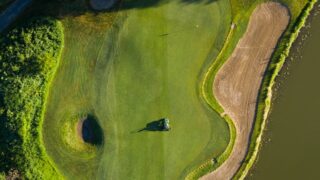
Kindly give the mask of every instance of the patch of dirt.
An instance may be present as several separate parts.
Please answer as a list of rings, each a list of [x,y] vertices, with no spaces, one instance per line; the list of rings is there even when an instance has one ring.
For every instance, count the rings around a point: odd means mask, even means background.
[[[8,180],[22,180],[20,172],[16,169],[10,169],[8,173],[8,174],[5,179]]]
[[[110,9],[117,1],[115,0],[90,0],[90,4],[92,8],[99,11],[102,10]]]
[[[240,40],[231,56],[219,71],[216,76],[213,85],[213,91],[218,101],[222,106],[227,114],[231,117],[235,124],[237,136],[234,147],[228,159],[217,169],[213,172],[203,177],[203,179],[207,179],[224,180],[232,178],[240,167],[244,159],[247,152],[250,138],[250,134],[253,127],[258,95],[262,80],[270,59],[279,39],[288,25],[290,18],[289,12],[287,8],[278,3],[270,2],[260,5],[256,8],[250,18],[247,30]]]

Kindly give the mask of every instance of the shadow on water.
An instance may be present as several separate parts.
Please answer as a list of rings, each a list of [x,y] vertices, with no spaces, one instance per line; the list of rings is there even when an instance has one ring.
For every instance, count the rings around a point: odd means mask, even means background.
[[[91,115],[88,115],[83,121],[81,132],[82,136],[84,142],[94,145],[101,145],[103,142],[103,132],[95,117]]]

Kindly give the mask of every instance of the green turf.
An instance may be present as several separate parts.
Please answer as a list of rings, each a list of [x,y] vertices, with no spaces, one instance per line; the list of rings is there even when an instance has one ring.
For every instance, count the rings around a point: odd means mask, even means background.
[[[227,0],[209,3],[203,2],[188,2],[172,1],[146,8],[122,10],[118,13],[113,26],[109,28],[100,25],[104,13],[95,18],[89,18],[90,14],[75,18],[65,18],[63,21],[65,29],[65,48],[60,68],[51,89],[43,131],[47,151],[65,176],[71,178],[88,179],[94,177],[105,179],[179,179],[186,176],[191,171],[210,158],[216,157],[224,151],[229,141],[228,124],[204,103],[199,92],[200,80],[212,59],[218,54],[229,29],[231,17],[229,4]],[[87,151],[72,151],[73,147],[68,146],[62,136],[66,121],[78,113],[94,113],[104,131],[104,145],[96,147],[95,152]],[[164,117],[169,117],[172,128],[169,132],[136,132],[145,127],[147,123]]]
[[[224,121],[211,108],[219,112],[223,111],[212,95],[212,82],[215,74],[231,53],[237,42],[245,30],[251,12],[262,0],[173,1],[124,1],[121,11],[94,13],[85,7],[88,1],[57,2],[64,7],[58,10],[55,6],[39,6],[45,14],[59,14],[66,31],[65,47],[61,65],[51,89],[49,98],[46,103],[47,88],[51,81],[35,84],[25,83],[28,90],[8,88],[13,97],[18,97],[22,91],[29,101],[25,102],[18,98],[13,99],[6,95],[6,103],[16,106],[20,105],[17,101],[21,101],[21,107],[36,107],[32,110],[16,109],[18,113],[35,113],[34,118],[28,116],[16,118],[12,126],[21,134],[23,144],[13,151],[20,151],[11,157],[17,157],[21,154],[22,159],[16,160],[2,152],[2,156],[12,160],[1,161],[9,168],[13,168],[9,161],[16,163],[23,177],[30,178],[58,178],[56,170],[44,152],[41,135],[44,134],[44,141],[47,151],[65,177],[72,179],[178,179],[185,177],[195,178],[215,168],[223,162],[231,151],[235,135],[231,120]],[[249,152],[237,177],[243,177],[254,160],[264,124],[264,112],[269,110],[270,102],[270,88],[288,53],[289,49],[312,6],[305,6],[307,0],[296,1],[290,0],[278,0],[287,5],[291,11],[292,20],[273,58],[264,82],[259,100],[257,120],[252,136]],[[76,125],[78,120],[88,115],[97,119],[104,133],[98,143],[84,143],[77,133]],[[168,132],[157,132],[139,131],[149,123],[164,117],[169,118],[173,129]],[[13,71],[29,71],[31,65],[20,69],[20,65],[11,66]],[[43,95],[40,103],[33,102],[34,97],[39,95],[38,91]],[[44,123],[42,127],[44,104],[48,104]],[[237,28],[229,32],[231,21],[237,24]],[[47,42],[51,39],[41,35]],[[210,161],[214,156],[216,163]],[[304,6],[304,14],[300,14]],[[42,133],[38,132],[43,126]],[[101,129],[95,125],[94,129]],[[25,117],[29,118],[27,123]],[[23,151],[18,150],[22,147]]]

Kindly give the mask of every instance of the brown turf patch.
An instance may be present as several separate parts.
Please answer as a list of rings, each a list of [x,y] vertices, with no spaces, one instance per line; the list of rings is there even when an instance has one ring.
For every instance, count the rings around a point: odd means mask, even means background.
[[[213,179],[217,180],[224,179],[231,179],[240,167],[248,149],[249,140],[254,121],[258,95],[262,80],[270,59],[279,39],[289,23],[290,16],[287,8],[278,3],[268,2],[260,5],[256,8],[250,18],[247,30],[240,40],[231,56],[218,72],[215,78],[213,86],[213,92],[218,101],[224,109],[226,114],[231,117],[235,125],[237,135],[234,146],[229,158],[217,169],[213,172],[203,177],[205,179]]]

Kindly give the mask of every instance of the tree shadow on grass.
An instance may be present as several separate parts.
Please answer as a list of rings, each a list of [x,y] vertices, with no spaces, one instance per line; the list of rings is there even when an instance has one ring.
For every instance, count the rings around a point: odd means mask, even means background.
[[[32,10],[34,12],[46,15],[50,15],[58,18],[62,18],[68,16],[74,17],[82,15],[88,13],[92,13],[97,14],[105,12],[118,12],[123,10],[136,9],[141,9],[160,6],[168,3],[173,0],[119,0],[111,9],[99,11],[92,9],[89,2],[91,0],[35,0]],[[208,4],[218,1],[216,0],[178,0],[176,1],[184,4],[203,3]]]

